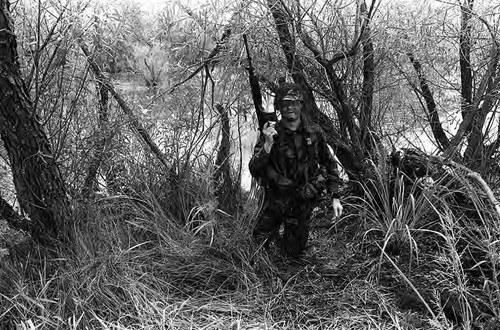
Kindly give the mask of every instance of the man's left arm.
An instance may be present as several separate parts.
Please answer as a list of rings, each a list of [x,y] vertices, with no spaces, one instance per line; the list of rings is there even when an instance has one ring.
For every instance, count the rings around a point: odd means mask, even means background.
[[[334,217],[338,217],[342,215],[343,209],[342,205],[340,201],[340,186],[343,181],[342,180],[337,166],[337,162],[328,147],[324,133],[321,131],[318,138],[318,149],[319,162],[321,166],[325,168],[327,173],[326,184],[327,192],[330,197],[332,201],[333,213],[334,211]]]

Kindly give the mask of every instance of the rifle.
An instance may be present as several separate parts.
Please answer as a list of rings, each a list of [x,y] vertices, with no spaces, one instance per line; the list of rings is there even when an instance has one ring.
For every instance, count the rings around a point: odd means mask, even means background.
[[[247,69],[249,74],[249,79],[252,96],[253,101],[255,109],[257,115],[259,131],[261,131],[265,123],[269,121],[277,122],[277,117],[275,112],[265,112],[262,105],[262,96],[259,81],[255,74],[255,70],[252,64],[252,60],[249,48],[246,34],[243,34],[243,38],[247,55],[248,63]]]

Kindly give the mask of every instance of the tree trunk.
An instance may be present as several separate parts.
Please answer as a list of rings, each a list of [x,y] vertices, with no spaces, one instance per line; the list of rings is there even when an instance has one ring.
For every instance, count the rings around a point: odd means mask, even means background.
[[[442,126],[434,99],[433,95],[428,85],[427,80],[421,66],[420,62],[416,59],[412,53],[408,53],[408,56],[416,72],[418,77],[422,95],[425,101],[427,108],[427,114],[431,129],[440,149],[441,150],[445,150],[450,146],[450,142],[447,137],[442,127]]]
[[[109,93],[105,86],[100,82],[98,82],[97,89],[99,98],[98,121],[98,134],[94,146],[94,153],[90,159],[86,178],[85,177],[82,193],[83,197],[86,198],[90,197],[94,191],[96,186],[96,178],[100,165],[104,158],[105,148],[110,136],[108,125],[108,113]]]
[[[8,153],[13,174],[14,183],[21,208],[28,214],[33,223],[32,235],[37,239],[54,238],[64,239],[63,231],[69,218],[69,204],[64,183],[47,137],[34,113],[31,99],[20,77],[17,55],[17,45],[9,14],[10,5],[8,0],[0,0],[0,128],[0,134]]]
[[[375,69],[374,56],[374,48],[372,39],[370,26],[366,24],[363,37],[363,77],[362,100],[360,116],[361,140],[364,146],[368,147],[372,145],[371,140],[370,133],[372,129],[373,93],[374,87],[374,73]],[[367,7],[365,1],[363,1],[360,6],[360,11],[363,18],[361,19],[368,19],[367,14]]]
[[[289,18],[279,2],[274,0],[267,0],[268,7],[272,14],[274,20],[280,43],[286,59],[288,69],[295,83],[299,84],[305,92],[304,103],[306,116],[321,127],[327,136],[327,142],[334,148],[335,152],[342,163],[350,173],[355,175],[361,171],[360,167],[362,156],[359,148],[359,144],[353,143],[355,150],[350,146],[345,143],[328,116],[321,112],[317,106],[314,95],[305,75],[305,68],[296,53],[295,43],[288,27]],[[348,116],[349,110],[343,90],[337,77],[334,74],[331,78],[332,88],[336,93],[342,109],[341,115],[345,120]],[[359,138],[358,134],[354,134],[354,139]]]
[[[484,140],[483,127],[486,119],[487,113],[486,113],[480,109],[479,110],[473,120],[471,131],[468,138],[468,144],[466,149],[464,153],[464,161],[466,165],[472,169],[478,169],[482,162],[482,158],[484,154],[485,147],[484,146]]]
[[[341,158],[342,154],[339,154],[342,162],[361,164],[361,160],[365,157],[364,151],[364,147],[360,138],[361,134],[360,128],[346,94],[345,89],[333,66],[339,60],[356,54],[356,50],[359,43],[360,37],[354,44],[353,48],[342,56],[334,55],[331,60],[327,60],[316,45],[312,38],[302,29],[302,24],[299,18],[297,25],[297,30],[304,44],[313,54],[315,60],[324,68],[329,86],[328,90],[323,90],[324,94],[332,94],[325,97],[337,111],[340,125],[340,131],[343,136],[349,136],[350,147],[349,148],[350,158],[347,162]],[[287,25],[287,16],[289,21],[293,18],[286,15],[282,8],[273,8],[276,12],[275,21],[279,20],[284,27],[283,32],[290,35]],[[356,166],[356,172],[363,171],[361,167]],[[325,115],[326,118],[318,118],[321,120],[329,120]],[[364,23],[362,31],[365,31],[366,26]],[[300,63],[298,57],[295,62]],[[299,11],[298,16],[302,17]],[[303,68],[301,72],[306,72]],[[293,42],[292,38],[290,37],[291,42]]]
[[[500,60],[500,45],[493,39],[490,60],[486,72],[482,78],[482,80],[474,98],[471,111],[474,114],[471,125],[471,130],[468,139],[468,144],[464,154],[464,159],[469,166],[474,169],[478,169],[491,154],[485,154],[484,137],[483,129],[485,124],[488,112],[489,114],[497,102],[497,95],[500,84],[500,75],[498,71]]]
[[[98,131],[94,145],[94,152],[89,162],[87,173],[82,191],[83,198],[87,198],[91,197],[96,188],[97,181],[96,177],[104,157],[105,148],[110,136],[108,124],[109,116],[108,110],[109,104],[109,92],[104,84],[99,79],[97,82],[98,106]],[[98,18],[96,18],[96,29],[94,37],[95,52],[101,60],[100,61],[101,67],[106,57],[102,56],[103,51],[100,37],[102,33],[99,23]]]
[[[498,69],[500,61],[500,44],[496,38],[496,35],[492,33],[492,42],[488,65],[474,94],[470,110],[466,114],[463,120],[460,124],[457,132],[453,138],[446,154],[452,153],[462,141],[464,137],[470,132],[467,148],[464,155],[468,164],[474,167],[482,163],[484,155],[483,150],[485,150],[484,145],[479,146],[484,143],[483,127],[488,113],[492,112],[498,97],[497,91],[500,86],[500,76],[498,73]],[[494,152],[494,149],[488,148],[490,152]],[[497,146],[495,142],[492,146]]]
[[[462,17],[460,35],[460,43],[459,58],[461,78],[461,97],[462,95],[461,106],[462,118],[465,118],[466,114],[471,111],[472,97],[472,87],[473,83],[472,78],[471,55],[471,49],[472,39],[471,35],[472,29],[471,21],[472,14],[473,0],[465,0],[461,7]]]
[[[228,112],[221,104],[217,104],[216,109],[220,115],[222,128],[221,130],[222,136],[216,160],[216,169],[214,175],[215,187],[216,185],[215,193],[221,209],[225,211],[232,211],[236,205],[236,193],[231,175],[230,156],[230,122]]]
[[[99,82],[108,90],[118,103],[121,108],[129,118],[129,123],[134,130],[135,130],[157,158],[165,167],[167,169],[171,167],[165,156],[153,140],[146,129],[142,125],[137,117],[125,101],[108,80],[102,73],[100,69],[93,59],[91,54],[81,37],[79,37],[78,42],[82,50],[86,57],[92,71]]]

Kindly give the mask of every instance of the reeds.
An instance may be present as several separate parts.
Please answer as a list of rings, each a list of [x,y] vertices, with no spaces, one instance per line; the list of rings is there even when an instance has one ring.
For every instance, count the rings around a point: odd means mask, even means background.
[[[452,323],[458,324],[464,329],[471,329],[480,324],[498,324],[499,317],[498,254],[499,220],[495,201],[490,189],[484,189],[485,183],[467,169],[454,163],[443,164],[439,171],[432,173],[434,177],[410,178],[397,170],[392,175],[390,167],[383,163],[378,165],[373,164],[374,177],[361,184],[364,194],[350,199],[355,213],[362,221],[362,236],[364,244],[378,246],[379,260],[370,264],[374,266],[372,275],[377,282],[381,277],[381,272],[394,272],[401,283],[427,312],[429,323],[433,327],[442,329],[450,327]],[[421,273],[432,270],[431,275]],[[426,276],[424,282],[418,278]]]
[[[176,219],[164,199],[158,199],[159,191],[143,189],[141,193],[105,197],[89,203],[75,205],[74,248],[54,254],[35,247],[24,256],[19,250],[6,259],[0,268],[0,329],[166,329],[452,329],[455,323],[467,330],[479,326],[494,328],[500,312],[498,276],[499,258],[498,217],[480,184],[457,167],[449,167],[433,178],[434,184],[430,185],[421,180],[412,181],[399,172],[392,176],[391,168],[373,165],[377,175],[362,185],[365,195],[350,199],[347,205],[349,225],[359,228],[354,240],[343,233],[341,225],[348,225],[346,220],[339,221],[336,232],[327,231],[313,235],[332,249],[341,249],[349,243],[353,253],[336,262],[335,278],[325,274],[320,264],[308,264],[285,276],[270,252],[252,243],[251,233],[260,201],[253,193],[235,215],[219,210],[211,191],[202,180],[203,188],[189,187],[194,202],[186,219]],[[409,308],[401,305],[401,293],[402,288],[420,308]],[[325,249],[319,259],[338,258],[343,254]],[[368,247],[375,248],[376,253],[366,253]],[[329,244],[329,240],[337,240],[338,244]]]

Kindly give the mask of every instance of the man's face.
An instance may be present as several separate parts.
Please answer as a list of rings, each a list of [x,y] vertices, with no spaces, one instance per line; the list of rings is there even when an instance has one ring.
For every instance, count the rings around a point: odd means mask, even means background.
[[[283,99],[281,103],[280,110],[281,115],[284,120],[291,122],[295,121],[299,119],[302,111],[303,103],[300,96],[299,98],[297,95],[291,94],[287,94]]]

